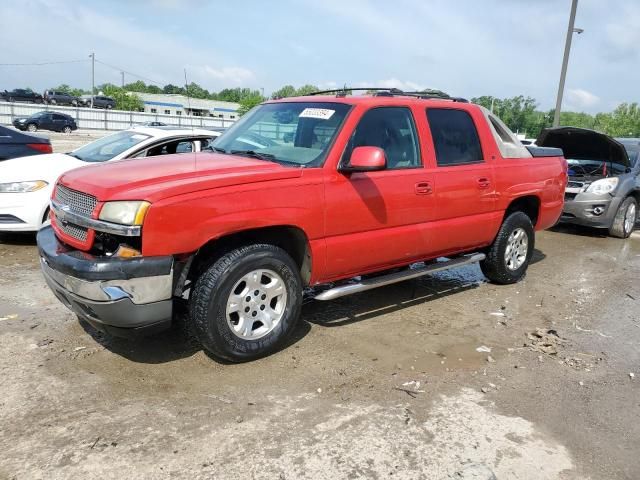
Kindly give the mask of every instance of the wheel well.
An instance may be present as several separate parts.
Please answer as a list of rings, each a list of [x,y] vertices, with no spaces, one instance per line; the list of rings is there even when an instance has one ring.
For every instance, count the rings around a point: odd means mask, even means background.
[[[513,200],[506,209],[504,218],[505,218],[512,213],[518,211],[525,213],[530,218],[531,222],[534,226],[537,224],[539,214],[540,202],[539,197],[532,195],[528,196],[520,197]]]
[[[307,236],[301,229],[291,226],[273,226],[237,232],[209,241],[198,250],[189,271],[189,278],[195,279],[217,259],[226,253],[241,246],[258,243],[264,243],[280,247],[288,253],[299,268],[302,280],[305,285],[309,284],[311,273],[311,254]]]

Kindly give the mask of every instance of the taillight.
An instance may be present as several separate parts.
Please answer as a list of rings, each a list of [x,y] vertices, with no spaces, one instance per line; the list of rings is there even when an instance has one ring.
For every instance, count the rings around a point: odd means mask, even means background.
[[[51,144],[43,143],[31,143],[25,145],[30,148],[38,151],[42,153],[53,153]]]

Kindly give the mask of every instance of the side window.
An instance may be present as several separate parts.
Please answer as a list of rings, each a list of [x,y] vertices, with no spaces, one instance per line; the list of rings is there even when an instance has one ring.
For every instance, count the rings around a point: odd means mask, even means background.
[[[147,157],[180,153],[186,153],[194,151],[193,142],[188,140],[175,140],[170,142],[165,143],[152,147],[148,149],[146,155]]]
[[[384,150],[387,162],[387,169],[415,168],[421,166],[416,129],[410,109],[403,107],[378,107],[367,111],[360,120],[349,141],[343,160],[347,161],[356,147],[365,146],[379,147]]]
[[[483,162],[483,156],[478,134],[474,123],[470,115],[465,110],[429,108],[426,112],[434,144],[436,157],[438,166],[458,165]]]
[[[53,120],[62,121],[66,119],[63,115],[57,114],[53,114]]]

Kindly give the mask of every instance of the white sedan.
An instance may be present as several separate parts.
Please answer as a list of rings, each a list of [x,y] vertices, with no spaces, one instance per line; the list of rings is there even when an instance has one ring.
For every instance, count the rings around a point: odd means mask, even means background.
[[[220,135],[219,131],[200,129],[152,128],[135,127],[106,136],[68,153],[56,153],[10,159],[0,162],[0,232],[37,231],[48,219],[50,198],[56,181],[60,175],[69,170],[95,163],[131,158],[135,158],[177,153],[199,152],[205,149],[211,141]]]

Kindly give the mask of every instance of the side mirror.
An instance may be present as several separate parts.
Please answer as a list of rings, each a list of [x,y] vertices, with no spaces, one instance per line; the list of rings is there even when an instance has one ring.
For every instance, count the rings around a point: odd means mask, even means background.
[[[378,147],[366,146],[362,146],[360,147],[356,147],[352,152],[350,160],[348,164],[343,166],[340,170],[344,172],[364,172],[384,170],[386,167],[386,156],[384,150]]]

